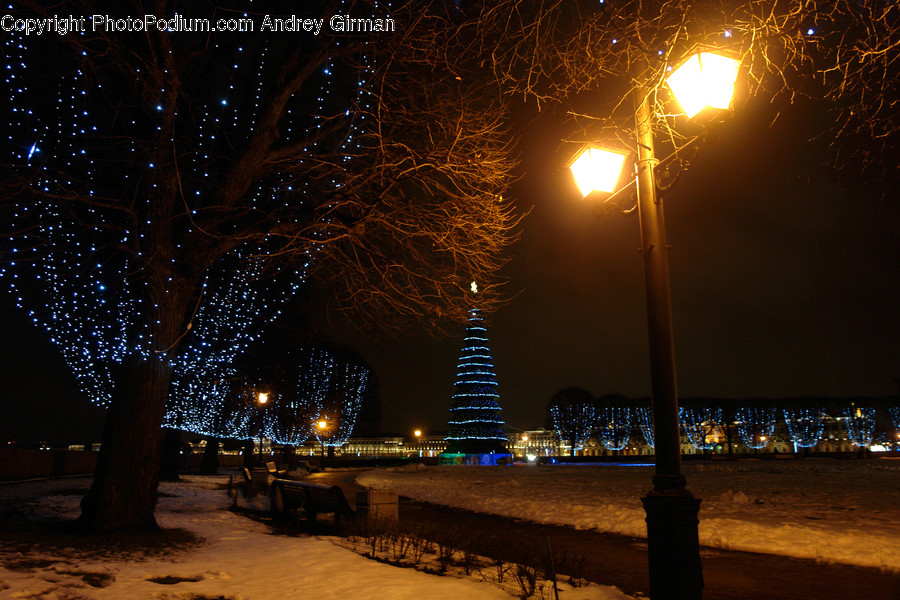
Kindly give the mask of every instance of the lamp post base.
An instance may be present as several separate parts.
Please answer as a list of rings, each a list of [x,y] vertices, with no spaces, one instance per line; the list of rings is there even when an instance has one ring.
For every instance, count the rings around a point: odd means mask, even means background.
[[[701,500],[694,497],[687,490],[677,488],[651,491],[641,499],[647,516],[650,598],[654,600],[701,600],[704,585],[699,550],[698,527],[698,513]]]

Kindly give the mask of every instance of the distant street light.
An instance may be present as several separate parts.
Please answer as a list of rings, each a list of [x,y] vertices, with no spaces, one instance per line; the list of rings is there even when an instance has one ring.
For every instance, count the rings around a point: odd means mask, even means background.
[[[420,439],[422,435],[422,431],[420,429],[416,429],[413,433],[415,440],[416,445],[415,450],[419,457],[422,457],[422,452],[420,444]]]
[[[318,431],[318,435],[321,445],[322,461],[323,469],[325,464],[325,437],[328,431],[330,425],[326,417],[319,420],[316,425]]]
[[[647,306],[656,466],[652,490],[642,500],[647,517],[650,593],[652,600],[698,599],[702,598],[703,580],[699,551],[698,526],[699,500],[687,491],[685,478],[682,472],[674,348],[665,229],[661,199],[658,198],[654,171],[658,161],[653,151],[651,91],[643,87],[635,90],[636,115],[637,167],[636,181]],[[670,74],[666,82],[687,116],[691,119],[706,107],[729,108],[740,62],[708,51],[692,55]],[[596,190],[612,192],[620,174],[609,167],[618,161],[622,153],[589,147],[569,165],[584,197]]]
[[[263,410],[269,399],[269,394],[265,392],[259,392],[257,395],[257,410],[258,408],[257,416],[259,424],[258,430],[259,438],[259,464],[263,465],[263,423],[264,425],[263,416]]]

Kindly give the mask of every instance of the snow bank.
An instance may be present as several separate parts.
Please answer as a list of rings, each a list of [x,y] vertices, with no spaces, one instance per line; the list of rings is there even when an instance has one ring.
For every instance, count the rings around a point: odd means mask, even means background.
[[[702,545],[898,570],[900,566],[900,460],[807,460],[751,461],[689,465],[686,469],[690,491],[702,499],[699,532]],[[394,490],[406,497],[470,510],[546,523],[642,537],[646,535],[645,515],[639,498],[650,489],[652,467],[597,465],[518,466],[513,468],[462,466],[368,471],[356,479],[361,485]]]
[[[20,553],[0,548],[0,599],[38,598],[48,600],[113,600],[144,598],[162,600],[193,600],[201,598],[228,600],[283,600],[308,597],[318,600],[342,600],[360,598],[371,600],[458,600],[510,600],[510,596],[495,586],[470,580],[425,574],[411,569],[401,569],[369,560],[334,543],[335,538],[289,537],[270,534],[267,526],[226,510],[232,501],[220,487],[226,478],[197,477],[178,484],[162,483],[157,518],[162,527],[187,529],[204,538],[205,542],[191,549],[175,551],[163,558],[109,560],[85,558],[73,547],[60,552],[38,551]],[[54,495],[51,488],[37,507],[39,514],[77,516],[79,495]],[[564,600],[630,600],[615,588],[595,586],[568,590],[560,596]],[[0,488],[0,500],[29,497],[18,488]]]

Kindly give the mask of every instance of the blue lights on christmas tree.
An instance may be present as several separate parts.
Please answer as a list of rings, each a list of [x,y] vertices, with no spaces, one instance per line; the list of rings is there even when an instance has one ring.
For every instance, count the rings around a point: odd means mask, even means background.
[[[479,309],[471,309],[458,368],[449,424],[450,431],[446,438],[448,444],[446,452],[467,454],[508,453],[504,443],[508,440],[502,429],[504,422],[500,416],[498,385],[492,358],[488,344],[487,330]]]

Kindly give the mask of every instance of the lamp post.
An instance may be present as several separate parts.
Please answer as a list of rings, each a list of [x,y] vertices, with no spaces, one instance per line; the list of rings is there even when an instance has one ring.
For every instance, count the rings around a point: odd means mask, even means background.
[[[319,420],[316,425],[321,446],[321,456],[322,466],[324,469],[325,463],[325,435],[329,426],[329,424],[326,417]]]
[[[422,431],[420,429],[416,429],[413,433],[416,444],[415,449],[416,454],[421,458],[422,456],[422,452],[420,444],[420,439],[422,435]]]
[[[686,489],[686,481],[681,469],[681,454],[676,377],[666,238],[662,200],[658,197],[654,169],[659,162],[655,155],[652,128],[651,90],[642,87],[635,90],[635,122],[637,149],[636,182],[646,296],[656,465],[652,490],[642,499],[647,523],[650,597],[654,600],[698,600],[702,597],[703,579],[699,552],[698,525],[699,500]],[[706,107],[729,108],[739,63],[721,56],[705,52],[693,55],[668,76],[667,83],[689,119]],[[592,160],[591,154],[600,154],[602,150],[592,148],[578,156],[570,167],[577,178],[579,171],[590,173],[586,182],[579,181],[579,187],[585,196],[594,190],[613,192],[618,175],[610,163],[622,164],[621,153],[605,159],[602,167],[613,181],[604,182],[587,166]]]
[[[257,401],[259,425],[259,465],[263,465],[263,410],[269,399],[269,394],[265,392],[259,392],[257,395]]]

